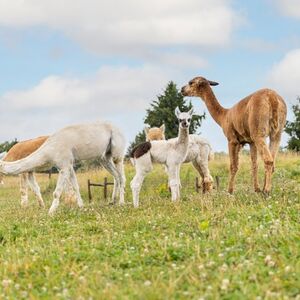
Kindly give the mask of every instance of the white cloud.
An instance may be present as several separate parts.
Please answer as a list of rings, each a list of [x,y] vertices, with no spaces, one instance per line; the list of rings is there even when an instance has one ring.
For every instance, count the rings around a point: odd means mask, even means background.
[[[300,79],[300,49],[296,49],[289,52],[284,56],[282,60],[275,64],[271,70],[268,75],[267,81],[270,87],[271,87],[280,93],[285,97],[287,101],[293,101],[296,97],[300,95],[300,85],[299,87]]]
[[[102,67],[95,74],[82,78],[66,76],[50,76],[42,80],[34,87],[24,90],[9,91],[0,96],[1,109],[0,113],[1,125],[0,141],[14,138],[23,139],[50,133],[66,125],[100,119],[110,120],[122,127],[128,139],[132,139],[137,132],[142,128],[142,120],[145,114],[145,110],[151,101],[155,99],[157,94],[161,93],[170,78],[176,78],[176,74],[172,72],[172,76],[167,69],[163,70],[153,66],[145,66],[139,67]]]
[[[150,47],[189,46],[222,46],[229,42],[234,25],[236,15],[228,0],[154,0],[150,1],[130,0],[105,1],[93,0],[66,0],[62,1],[54,0],[45,0],[41,1],[33,0],[0,0],[0,25],[15,28],[21,28],[33,26],[44,26],[61,31],[68,36],[77,41],[84,47],[94,52],[110,54],[115,53],[141,53],[143,49]]]
[[[293,17],[300,18],[300,5],[299,0],[276,0],[278,9],[282,14]]]

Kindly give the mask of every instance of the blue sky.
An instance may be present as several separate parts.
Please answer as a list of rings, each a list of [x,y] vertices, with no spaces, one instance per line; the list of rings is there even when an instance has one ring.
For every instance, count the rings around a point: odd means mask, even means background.
[[[51,133],[66,125],[99,119],[110,120],[122,127],[128,141],[132,140],[137,132],[142,129],[145,110],[171,79],[180,87],[193,77],[200,75],[220,83],[214,90],[220,102],[227,107],[256,90],[265,87],[273,88],[284,97],[289,108],[299,94],[300,70],[300,3],[296,0],[229,1],[225,0],[182,0],[146,1],[130,0],[102,1],[90,0],[66,1],[49,0],[37,1],[0,0],[0,94],[2,129],[0,133],[0,141],[16,138],[21,140]],[[208,113],[201,129],[201,134],[209,139],[216,151],[227,151],[226,139]],[[191,98],[197,112],[207,111],[201,99]],[[283,146],[287,137],[283,136]]]

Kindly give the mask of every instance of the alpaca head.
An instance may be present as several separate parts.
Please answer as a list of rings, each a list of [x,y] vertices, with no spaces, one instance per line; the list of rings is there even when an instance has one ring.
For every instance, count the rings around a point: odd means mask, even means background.
[[[210,86],[214,86],[218,85],[218,83],[213,81],[208,80],[203,77],[196,77],[191,80],[190,80],[188,84],[182,87],[181,92],[183,96],[199,96],[201,97],[203,92]]]
[[[189,128],[190,124],[191,124],[191,120],[194,112],[193,113],[193,109],[187,112],[181,112],[178,107],[175,110],[175,115],[177,116],[179,123],[179,127],[182,128]]]
[[[146,126],[144,129],[144,130],[146,137],[146,141],[163,140],[165,140],[165,126],[164,124],[159,127],[154,127],[150,128]]]

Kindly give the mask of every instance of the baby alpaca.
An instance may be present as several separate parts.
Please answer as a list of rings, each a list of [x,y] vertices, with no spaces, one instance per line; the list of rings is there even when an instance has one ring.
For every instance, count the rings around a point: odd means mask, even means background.
[[[188,152],[184,163],[192,162],[194,167],[202,178],[202,189],[203,193],[210,192],[213,187],[213,179],[211,175],[208,167],[208,163],[213,157],[213,152],[210,143],[205,139],[199,136],[194,134],[189,134],[189,141]],[[145,127],[146,141],[160,140],[165,140],[165,128],[163,124],[160,128],[155,127],[151,128]]]
[[[176,201],[180,196],[180,181],[179,177],[180,173],[180,167],[183,161],[185,160],[187,153],[189,141],[189,127],[193,113],[193,109],[188,112],[181,112],[177,107],[175,113],[179,121],[179,133],[177,139],[146,142],[139,145],[132,150],[131,156],[134,160],[134,162],[136,173],[131,183],[131,187],[133,196],[133,201],[134,207],[138,207],[139,203],[139,194],[144,178],[153,168],[152,163],[158,163],[166,165],[172,197],[172,201]]]
[[[41,147],[26,158],[13,162],[8,162],[0,161],[0,172],[6,174],[18,174],[35,170],[37,168],[45,166],[55,166],[60,170],[55,190],[53,194],[53,201],[48,214],[53,214],[59,205],[60,196],[69,182],[75,191],[77,203],[79,207],[83,207],[83,202],[80,193],[78,184],[73,166],[75,160],[83,160],[97,158],[101,158],[102,165],[113,175],[115,181],[113,195],[113,201],[115,202],[116,194],[119,193],[120,204],[124,204],[124,190],[125,178],[123,164],[123,160],[125,148],[125,140],[123,135],[118,128],[107,122],[95,122],[95,123],[76,125],[65,127],[49,137],[45,143]]]

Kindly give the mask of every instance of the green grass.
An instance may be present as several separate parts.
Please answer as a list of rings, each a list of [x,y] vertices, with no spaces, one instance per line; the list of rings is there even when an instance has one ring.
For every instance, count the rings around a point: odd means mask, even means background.
[[[112,207],[102,198],[102,190],[93,189],[94,201],[88,204],[86,182],[88,177],[94,181],[105,176],[105,172],[92,172],[78,175],[86,208],[80,210],[71,204],[62,202],[57,214],[51,218],[46,211],[40,210],[33,198],[28,209],[21,208],[19,203],[18,178],[9,176],[0,191],[0,299],[175,299],[292,299],[300,296],[300,158],[294,155],[281,155],[278,160],[276,173],[273,178],[273,192],[267,199],[252,192],[249,157],[242,157],[238,175],[235,195],[229,196],[226,192],[228,173],[228,157],[217,157],[211,164],[212,174],[221,177],[220,191],[204,196],[195,192],[194,185],[195,172],[190,165],[184,165],[181,176],[183,185],[181,202],[175,204],[171,203],[163,168],[159,166],[147,177],[141,196],[140,209],[132,208],[130,188],[126,192],[127,203],[126,207]],[[38,180],[41,184],[44,197],[49,208],[55,183],[55,176],[49,181],[46,175],[39,175]],[[127,186],[134,173],[132,166],[126,166]]]

